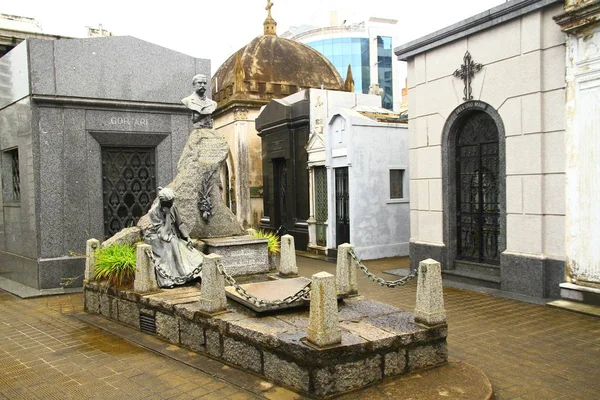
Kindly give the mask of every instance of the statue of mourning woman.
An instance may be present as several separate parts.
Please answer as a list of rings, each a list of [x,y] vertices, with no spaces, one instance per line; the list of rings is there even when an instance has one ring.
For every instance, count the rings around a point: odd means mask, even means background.
[[[200,270],[203,260],[203,254],[195,248],[174,204],[175,192],[169,188],[159,188],[158,201],[154,203],[148,214],[150,224],[144,232],[144,241],[152,246],[153,259],[158,285],[163,288],[171,288],[175,285],[180,285],[200,277]]]

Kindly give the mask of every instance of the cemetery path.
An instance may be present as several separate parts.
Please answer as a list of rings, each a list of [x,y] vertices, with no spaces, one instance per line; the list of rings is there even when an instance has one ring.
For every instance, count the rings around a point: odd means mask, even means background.
[[[125,340],[70,316],[82,312],[82,294],[75,294],[23,300],[0,290],[0,399],[106,398],[183,399],[203,398],[212,399],[297,399],[301,397],[243,372],[221,365],[221,369],[230,371],[215,375],[176,361]],[[600,399],[600,318],[529,303],[446,287],[444,293],[449,329],[448,343],[451,360],[461,360],[483,370],[492,383],[496,399]],[[415,307],[416,282],[394,289],[381,288],[360,272],[358,276],[359,293],[370,298],[410,310]],[[388,383],[340,397],[344,399],[381,398],[402,399],[400,387]],[[408,260],[395,258],[364,262],[373,272],[386,279],[398,279],[383,271],[408,267]],[[319,271],[335,272],[335,264],[312,258],[298,257],[299,274],[308,277]],[[165,355],[175,346],[165,346]],[[254,388],[248,385],[259,383],[264,387]]]

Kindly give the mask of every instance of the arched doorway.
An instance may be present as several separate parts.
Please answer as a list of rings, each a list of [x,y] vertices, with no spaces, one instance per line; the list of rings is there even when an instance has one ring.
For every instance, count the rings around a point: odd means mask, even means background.
[[[461,122],[457,132],[456,149],[456,196],[457,259],[487,264],[499,265],[500,261],[499,254],[500,215],[499,196],[499,152],[498,129],[492,118],[484,112],[476,111],[467,116]]]
[[[469,101],[460,105],[451,113],[444,126],[442,143],[444,246],[443,261],[446,269],[454,269],[459,261],[494,266],[501,265],[501,254],[506,248],[506,200],[505,139],[504,126],[498,112],[487,103],[479,101]],[[495,274],[501,274],[497,266]]]

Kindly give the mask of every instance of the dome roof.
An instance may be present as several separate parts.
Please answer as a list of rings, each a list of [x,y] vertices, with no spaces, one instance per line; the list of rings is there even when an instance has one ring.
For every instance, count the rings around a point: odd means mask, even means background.
[[[219,68],[212,78],[212,99],[218,102],[217,113],[233,103],[259,106],[267,103],[274,98],[281,98],[305,88],[321,88],[333,90],[344,90],[344,81],[333,65],[322,55],[312,48],[304,44],[272,35],[266,35],[257,37],[226,60]]]

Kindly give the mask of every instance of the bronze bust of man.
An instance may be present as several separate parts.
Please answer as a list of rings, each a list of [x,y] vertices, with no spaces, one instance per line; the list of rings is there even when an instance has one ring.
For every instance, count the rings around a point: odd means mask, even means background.
[[[181,100],[183,104],[192,111],[192,123],[195,128],[207,128],[211,129],[213,126],[213,120],[211,115],[215,110],[217,106],[217,103],[206,97],[206,92],[208,80],[206,76],[202,74],[198,74],[193,77],[193,82],[194,92],[189,96]]]

